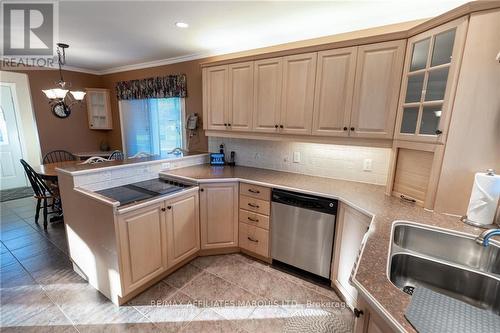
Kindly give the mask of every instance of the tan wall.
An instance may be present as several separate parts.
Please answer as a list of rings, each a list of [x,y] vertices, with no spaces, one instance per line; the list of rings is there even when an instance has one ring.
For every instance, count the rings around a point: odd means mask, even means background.
[[[172,74],[186,74],[188,95],[185,100],[186,110],[186,114],[194,113],[198,113],[200,117],[199,129],[196,136],[191,139],[189,150],[198,151],[207,151],[208,145],[208,141],[203,131],[201,122],[202,116],[202,73],[200,64],[209,60],[205,58],[197,60],[172,64],[168,65],[142,69],[103,75],[102,78],[104,87],[111,90],[111,106],[113,114],[113,130],[109,132],[108,140],[111,146],[121,149],[121,133],[119,116],[118,103],[115,92],[115,86],[118,81],[130,80],[161,76]]]
[[[63,149],[73,152],[94,150],[98,150],[101,141],[106,140],[108,135],[106,131],[89,130],[88,126],[88,121],[85,103],[73,106],[71,115],[65,119],[61,119],[53,115],[47,99],[41,90],[53,88],[59,80],[59,73],[55,70],[28,70],[19,72],[27,74],[30,86],[32,101],[38,132],[42,155],[52,150]],[[69,71],[63,71],[64,80],[71,83],[70,89],[75,90],[82,90],[86,88],[98,88],[102,87],[102,77],[95,75]]]

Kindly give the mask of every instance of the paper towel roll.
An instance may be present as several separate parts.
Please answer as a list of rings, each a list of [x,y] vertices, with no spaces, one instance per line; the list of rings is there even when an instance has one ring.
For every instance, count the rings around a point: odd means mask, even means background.
[[[500,175],[496,175],[491,173],[476,173],[468,208],[467,213],[467,218],[476,223],[483,225],[492,224],[494,220],[500,194]]]

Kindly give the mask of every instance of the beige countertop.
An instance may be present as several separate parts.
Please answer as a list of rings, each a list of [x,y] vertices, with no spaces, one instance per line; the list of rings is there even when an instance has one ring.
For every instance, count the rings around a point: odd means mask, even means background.
[[[388,318],[396,328],[410,332],[416,332],[404,317],[404,313],[410,301],[410,296],[400,290],[391,283],[386,275],[390,245],[390,238],[393,221],[404,220],[476,236],[483,230],[463,224],[457,217],[453,217],[428,211],[409,203],[403,202],[397,198],[385,195],[385,188],[381,186],[356,182],[318,177],[278,171],[247,167],[212,167],[207,164],[167,171],[161,174],[196,181],[200,183],[207,182],[237,180],[276,188],[289,189],[337,199],[373,217],[368,237],[358,264],[358,268],[354,278],[356,286],[372,306],[376,306],[378,310]]]

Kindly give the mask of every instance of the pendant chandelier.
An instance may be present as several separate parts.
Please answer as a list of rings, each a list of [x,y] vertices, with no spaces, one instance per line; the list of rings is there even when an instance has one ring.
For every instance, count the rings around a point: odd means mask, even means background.
[[[70,91],[67,89],[65,89],[67,83],[63,80],[62,67],[66,63],[65,58],[65,51],[69,46],[68,44],[58,43],[57,46],[58,63],[59,69],[60,79],[57,83],[58,87],[52,89],[42,90],[43,92],[49,100],[49,104],[52,108],[52,112],[59,118],[65,118],[69,116],[71,112],[71,106],[76,103],[80,103],[84,98],[86,93],[83,91]],[[67,94],[69,91],[70,95]],[[67,98],[68,104],[66,101]]]

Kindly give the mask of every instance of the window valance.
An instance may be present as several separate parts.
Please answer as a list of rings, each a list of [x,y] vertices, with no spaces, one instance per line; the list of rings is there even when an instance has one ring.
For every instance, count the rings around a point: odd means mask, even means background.
[[[187,91],[186,74],[179,74],[177,75],[171,75],[159,77],[142,79],[138,80],[123,81],[117,82],[116,89],[118,100],[145,99],[150,98],[186,97],[187,97]]]

